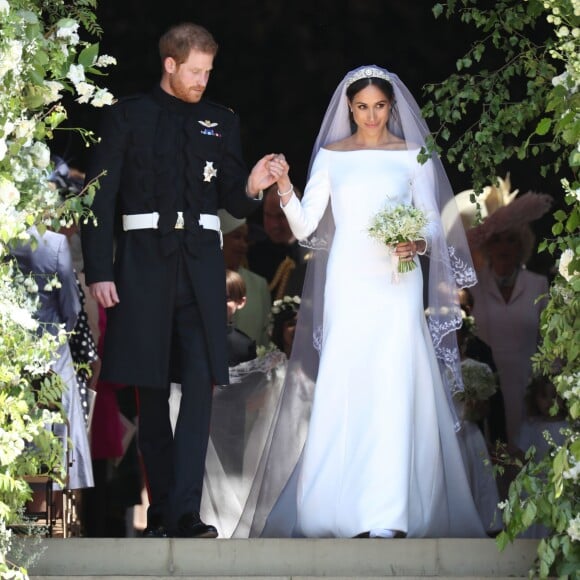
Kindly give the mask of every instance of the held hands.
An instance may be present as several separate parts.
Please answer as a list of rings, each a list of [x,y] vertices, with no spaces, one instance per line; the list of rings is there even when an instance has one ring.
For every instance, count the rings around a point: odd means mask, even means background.
[[[248,178],[247,191],[251,197],[256,197],[259,191],[267,188],[277,181],[279,189],[284,192],[291,189],[291,184],[288,176],[289,166],[283,154],[268,154],[258,161],[252,170]]]
[[[109,308],[114,306],[120,302],[117,292],[115,283],[107,281],[105,282],[98,282],[89,285],[89,290],[92,297],[96,300],[98,304],[105,308]]]
[[[397,255],[401,261],[408,262],[412,261],[417,254],[421,255],[425,253],[426,249],[426,244],[425,240],[415,240],[417,241],[403,242],[400,243],[395,246],[395,255]]]
[[[282,206],[285,206],[290,200],[294,192],[293,186],[289,177],[289,166],[283,154],[278,154],[271,162],[271,170],[272,174],[276,175],[276,180],[278,189],[278,193]]]

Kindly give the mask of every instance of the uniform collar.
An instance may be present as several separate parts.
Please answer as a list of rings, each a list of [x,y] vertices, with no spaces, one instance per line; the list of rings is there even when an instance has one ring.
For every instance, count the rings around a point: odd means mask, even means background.
[[[153,99],[164,108],[178,114],[186,115],[190,115],[195,112],[199,105],[199,103],[189,103],[175,97],[166,92],[157,84],[152,91]]]

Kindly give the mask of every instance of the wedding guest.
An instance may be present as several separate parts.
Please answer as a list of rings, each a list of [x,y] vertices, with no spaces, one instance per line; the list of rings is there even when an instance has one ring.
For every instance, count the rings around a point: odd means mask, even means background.
[[[237,272],[228,269],[226,272],[226,293],[228,324],[227,334],[228,348],[228,363],[230,367],[252,359],[256,357],[256,342],[243,332],[234,326],[233,322],[234,314],[246,306],[247,300],[245,283],[241,275]]]
[[[469,356],[466,348],[472,336],[474,326],[472,317],[466,315],[458,332],[458,343],[461,355],[461,366],[464,390],[455,394],[454,401],[458,415],[462,420],[462,428],[458,435],[468,473],[471,490],[482,521],[489,535],[496,535],[501,529],[502,521],[497,506],[499,502],[499,493],[493,471],[493,465],[484,433],[488,433],[490,429],[481,429],[482,424],[486,425],[490,413],[492,397],[499,391],[495,373],[487,363]]]
[[[56,335],[61,327],[68,333],[72,332],[76,325],[81,307],[78,286],[72,263],[68,242],[65,235],[48,230],[41,234],[34,225],[28,232],[31,239],[12,248],[12,255],[16,258],[19,268],[24,274],[33,276],[39,289],[39,304],[36,316],[41,323],[40,332],[49,332]],[[61,377],[64,387],[62,404],[65,415],[66,423],[56,425],[52,428],[62,440],[68,461],[66,489],[80,489],[90,487],[94,484],[89,443],[78,383],[68,338],[59,346],[50,369]]]
[[[526,407],[526,414],[521,426],[517,443],[520,450],[522,460],[527,451],[533,446],[535,450],[534,461],[539,462],[547,456],[555,447],[563,444],[566,436],[561,431],[571,426],[566,419],[567,414],[565,406],[560,398],[552,381],[547,376],[535,375],[528,386],[525,397]],[[552,533],[548,527],[539,523],[534,523],[518,537],[538,539],[544,538]]]
[[[225,210],[219,210],[220,225],[223,236],[223,249],[226,268],[239,273],[245,283],[246,301],[243,309],[239,309],[233,314],[232,321],[233,325],[256,341],[257,346],[266,346],[268,342],[268,325],[271,300],[266,280],[246,267],[248,246],[248,227],[245,219],[237,219]]]
[[[498,372],[490,346],[477,335],[477,322],[473,316],[474,299],[470,290],[466,288],[459,291],[460,306],[465,314],[462,326],[458,331],[458,343],[462,357],[473,359],[486,364],[494,374]],[[486,404],[486,411],[477,422],[490,448],[495,447],[498,443],[503,445],[507,444],[507,438],[504,399],[499,387],[490,397]]]
[[[287,358],[290,358],[295,332],[301,300],[299,296],[285,296],[274,301],[271,312],[272,320],[271,340],[280,351],[284,352]]]
[[[484,220],[482,224],[469,230],[468,235],[472,248],[481,252],[485,263],[478,271],[478,284],[472,290],[474,301],[473,314],[477,322],[477,333],[491,348],[498,372],[505,408],[508,445],[516,446],[525,411],[525,391],[532,375],[531,357],[536,352],[540,337],[540,315],[547,302],[548,278],[525,268],[534,248],[534,236],[529,223],[544,214],[551,206],[551,198],[547,195],[528,192],[495,211]]]
[[[519,434],[518,443],[520,450],[524,453],[533,445],[536,450],[536,459],[540,461],[550,450],[550,445],[543,434],[547,431],[552,439],[556,444],[561,445],[564,439],[560,429],[568,426],[565,407],[553,384],[548,377],[540,375],[533,377],[527,389],[525,398],[526,406],[526,414]]]

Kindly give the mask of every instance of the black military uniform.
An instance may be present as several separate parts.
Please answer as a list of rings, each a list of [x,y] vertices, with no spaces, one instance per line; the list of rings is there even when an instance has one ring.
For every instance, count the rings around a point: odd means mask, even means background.
[[[90,222],[81,229],[87,284],[114,280],[121,303],[109,310],[101,378],[139,387],[140,424],[139,443],[145,466],[151,502],[148,514],[148,528],[175,529],[176,535],[188,535],[187,523],[199,513],[211,407],[211,384],[228,384],[228,354],[226,340],[226,311],[225,268],[216,213],[221,206],[237,217],[247,216],[260,204],[244,194],[248,173],[242,158],[238,117],[230,110],[202,99],[199,103],[186,103],[157,87],[150,93],[120,101],[105,112],[97,146],[87,171],[87,180],[105,171],[92,207],[99,224],[95,226]],[[183,384],[180,412],[174,435],[171,430],[167,398],[170,380]]]

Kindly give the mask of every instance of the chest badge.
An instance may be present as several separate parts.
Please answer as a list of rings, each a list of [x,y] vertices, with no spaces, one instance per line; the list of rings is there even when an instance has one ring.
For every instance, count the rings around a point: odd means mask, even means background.
[[[213,162],[206,161],[206,162],[203,173],[204,177],[204,182],[211,182],[212,178],[215,178],[217,175],[217,169],[213,167]]]
[[[218,126],[218,122],[213,122],[209,120],[198,120],[198,123],[203,127],[201,130],[201,134],[210,136],[221,137],[221,133],[220,133],[214,129]]]

